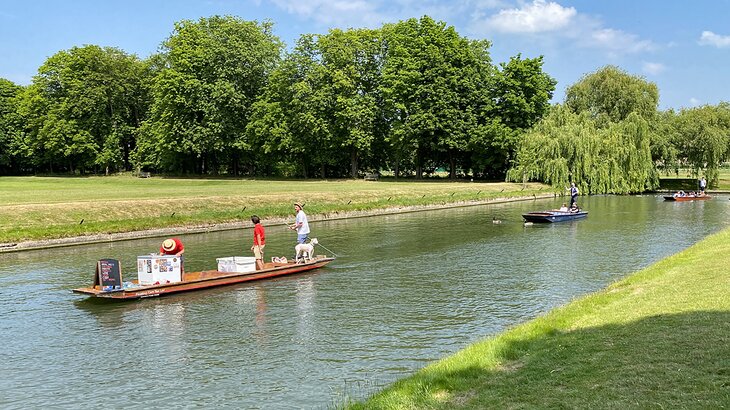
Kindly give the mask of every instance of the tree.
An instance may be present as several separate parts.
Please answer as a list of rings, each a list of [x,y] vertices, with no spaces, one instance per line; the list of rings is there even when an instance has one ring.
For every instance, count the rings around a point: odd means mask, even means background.
[[[13,171],[15,159],[13,150],[14,140],[20,131],[19,121],[16,120],[17,116],[17,99],[24,88],[6,79],[0,78],[0,173],[6,173]]]
[[[384,139],[384,128],[380,109],[382,102],[380,91],[381,70],[383,62],[383,43],[380,30],[354,29],[344,31],[336,29],[318,38],[317,47],[321,55],[321,64],[323,69],[324,81],[320,82],[323,88],[322,92],[329,96],[326,115],[335,148],[341,147],[349,152],[350,174],[352,178],[357,177],[361,160],[370,158],[376,139]]]
[[[511,58],[509,62],[500,64],[500,70],[495,71],[492,87],[489,93],[494,102],[486,111],[480,132],[475,135],[474,148],[481,156],[474,162],[482,167],[486,176],[503,177],[509,165],[509,161],[517,148],[521,135],[545,115],[550,107],[550,103],[557,81],[542,71],[543,58],[522,59],[521,54]]]
[[[719,180],[719,166],[730,157],[730,104],[722,103],[716,106],[704,106],[696,108],[681,110],[672,123],[672,142],[678,152],[678,157],[682,165],[689,166],[694,176],[699,176],[704,171],[708,181],[711,185],[716,185]]]
[[[623,121],[599,127],[596,121],[586,112],[578,114],[563,106],[555,106],[548,115],[526,134],[520,144],[514,166],[507,173],[508,180],[524,182],[531,180],[538,180],[550,184],[558,191],[563,191],[571,182],[575,182],[583,193],[596,194],[610,193],[621,194],[641,192],[658,187],[658,179],[651,156],[649,126],[647,121],[634,112]]]
[[[658,104],[659,92],[656,84],[648,82],[641,77],[633,76],[614,66],[607,66],[587,75],[566,90],[565,105],[575,113],[587,112],[591,117],[599,121],[601,125],[609,121],[616,122],[626,119],[633,112],[648,120],[656,114]]]
[[[383,68],[382,91],[390,131],[388,139],[394,153],[394,166],[397,177],[402,162],[414,151],[416,178],[421,178],[427,161],[435,158],[438,153],[447,154],[453,178],[455,174],[457,153],[467,150],[471,133],[476,131],[481,99],[480,87],[486,83],[484,76],[490,72],[483,67],[488,42],[474,44],[459,36],[453,28],[424,16],[420,20],[412,19],[385,26],[386,56]],[[479,45],[483,48],[480,53],[475,50]]]
[[[253,169],[254,163],[251,159],[251,146],[245,133],[252,107],[265,85],[269,74],[278,62],[283,45],[272,32],[273,25],[269,22],[244,21],[232,16],[214,16],[196,21],[184,20],[176,23],[173,34],[163,43],[160,58],[165,62],[155,77],[152,87],[153,100],[150,119],[140,134],[142,147],[151,151],[137,153],[137,157],[172,170],[186,170],[200,173],[217,172],[222,162],[236,175],[241,162]]]
[[[141,78],[140,63],[136,56],[129,55],[116,48],[88,45],[59,52],[52,56],[40,67],[32,85],[22,95],[23,101],[19,104],[25,123],[24,135],[21,150],[32,156],[33,163],[42,169],[75,171],[78,167],[81,171],[103,167],[107,173],[110,169],[130,169],[129,154],[134,147],[134,129],[139,125],[141,117],[146,109],[146,101],[140,91]]]

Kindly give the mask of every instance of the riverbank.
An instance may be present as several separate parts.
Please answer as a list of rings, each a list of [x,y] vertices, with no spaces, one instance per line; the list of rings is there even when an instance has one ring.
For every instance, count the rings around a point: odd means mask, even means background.
[[[363,403],[350,404],[347,408],[356,409],[609,408],[726,408],[730,400],[728,377],[730,370],[730,277],[727,272],[730,261],[730,228],[709,237],[689,248],[611,285],[604,290],[581,298],[532,321],[517,326],[501,334],[473,344],[454,355],[432,364],[412,376],[397,382]]]
[[[197,179],[140,179],[123,177],[85,178],[0,178],[0,193],[3,198],[0,211],[0,253],[56,247],[247,228],[252,226],[248,218],[253,214],[261,216],[265,226],[289,224],[293,217],[292,202],[304,201],[310,222],[457,207],[493,204],[512,201],[555,197],[543,184],[423,182],[304,181],[201,180]]]

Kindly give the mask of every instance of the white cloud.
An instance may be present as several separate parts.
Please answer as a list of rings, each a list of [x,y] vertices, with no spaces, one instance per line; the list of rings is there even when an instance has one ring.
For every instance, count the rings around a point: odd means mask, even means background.
[[[655,75],[662,73],[666,68],[663,64],[659,63],[645,62],[642,65],[642,69],[644,73]]]
[[[586,44],[614,52],[627,53],[633,53],[649,51],[655,48],[652,42],[647,40],[641,40],[638,36],[618,30],[605,28],[594,30],[583,37]]]
[[[533,33],[553,31],[558,30],[568,25],[578,12],[572,7],[566,8],[554,2],[546,2],[543,0],[535,0],[530,4],[528,4],[518,9],[504,9],[489,18],[486,23],[488,27],[500,32],[509,33]]]
[[[388,16],[382,13],[378,10],[381,4],[373,1],[357,0],[352,1],[342,0],[311,0],[307,1],[293,0],[272,0],[271,2],[279,8],[290,14],[294,14],[307,19],[311,19],[323,24],[342,28],[351,27],[359,27],[368,26],[373,27],[391,20]]]
[[[716,34],[710,31],[703,31],[700,38],[699,43],[701,45],[707,45],[714,46],[718,48],[730,47],[730,36],[725,36]]]
[[[698,99],[693,97],[692,96],[689,100],[690,107],[696,107],[700,105],[701,103],[702,102]]]

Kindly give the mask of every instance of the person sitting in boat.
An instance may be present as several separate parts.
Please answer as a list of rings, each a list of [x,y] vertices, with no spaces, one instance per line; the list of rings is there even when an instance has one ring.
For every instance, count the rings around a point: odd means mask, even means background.
[[[569,210],[569,209],[565,203],[563,203],[561,207],[559,209],[560,212],[568,212]]]
[[[570,212],[578,212],[580,209],[577,203],[578,202],[573,202],[570,209]]]
[[[686,193],[682,190],[681,190],[677,192],[673,195],[676,199],[676,197],[685,197],[686,195]]]

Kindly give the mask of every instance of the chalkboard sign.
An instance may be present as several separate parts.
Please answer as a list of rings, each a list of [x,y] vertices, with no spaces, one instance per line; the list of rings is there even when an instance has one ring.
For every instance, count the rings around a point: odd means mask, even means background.
[[[102,259],[97,262],[94,286],[100,286],[104,290],[118,290],[122,289],[122,278],[121,267],[119,261],[115,259]]]

